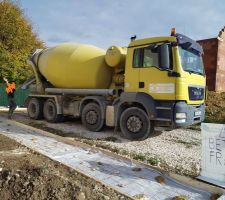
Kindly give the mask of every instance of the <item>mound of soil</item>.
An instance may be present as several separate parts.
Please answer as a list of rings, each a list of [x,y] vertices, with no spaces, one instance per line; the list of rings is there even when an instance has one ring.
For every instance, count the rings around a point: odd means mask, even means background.
[[[208,94],[206,104],[206,117],[205,122],[216,123],[220,123],[224,124],[225,122],[225,93],[208,92]]]
[[[28,168],[24,168],[23,170],[15,170],[17,171],[5,169],[0,173],[0,186],[2,191],[0,195],[1,199],[45,199],[46,197],[50,199],[73,199],[77,196],[74,195],[79,192],[80,188],[73,184],[69,182],[64,182],[64,180],[59,178],[55,175],[50,174],[46,176],[42,168],[36,167],[32,167]]]

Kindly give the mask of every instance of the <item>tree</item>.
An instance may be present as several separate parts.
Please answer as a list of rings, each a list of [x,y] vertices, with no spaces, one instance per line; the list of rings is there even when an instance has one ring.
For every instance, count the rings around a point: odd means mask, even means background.
[[[32,71],[31,67],[27,65],[27,60],[32,51],[37,48],[43,48],[44,45],[42,41],[38,38],[37,34],[33,30],[33,28],[31,24],[24,14],[24,11],[22,10],[17,2],[10,0],[4,0],[0,2],[0,82],[2,82],[3,77],[7,77],[14,80],[15,82],[20,83],[24,81],[32,75]]]

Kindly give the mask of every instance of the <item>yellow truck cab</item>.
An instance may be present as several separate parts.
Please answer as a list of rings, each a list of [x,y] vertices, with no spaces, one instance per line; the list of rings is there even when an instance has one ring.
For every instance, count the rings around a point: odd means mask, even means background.
[[[171,36],[163,37],[156,37],[137,40],[133,40],[128,47],[111,46],[107,51],[90,45],[67,43],[54,47],[36,51],[31,57],[28,62],[32,67],[35,75],[36,83],[31,87],[32,93],[27,99],[26,103],[29,117],[33,119],[39,119],[44,118],[50,122],[58,122],[65,116],[76,117],[80,117],[83,125],[89,130],[94,131],[100,131],[105,125],[113,127],[120,128],[122,135],[130,139],[138,140],[147,138],[153,131],[155,127],[166,127],[171,129],[188,126],[200,122],[204,120],[205,110],[204,102],[205,96],[205,87],[206,81],[202,59],[202,49],[200,45],[186,36],[172,32]]]
[[[128,47],[125,71],[125,88],[124,90],[127,94],[135,92],[139,99],[146,98],[153,102],[154,106],[150,106],[149,116],[153,119],[155,126],[167,126],[172,128],[183,127],[204,121],[205,107],[204,103],[205,97],[205,89],[206,81],[202,57],[203,50],[199,44],[184,35],[174,33],[167,37],[158,37],[136,40],[131,42]]]

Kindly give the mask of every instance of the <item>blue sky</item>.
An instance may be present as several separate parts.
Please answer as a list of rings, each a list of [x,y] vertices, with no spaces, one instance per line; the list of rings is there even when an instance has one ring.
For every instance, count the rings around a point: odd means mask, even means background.
[[[59,43],[66,42],[71,42],[92,44],[105,49],[112,45],[117,45],[124,46],[128,45],[131,36],[135,34],[140,38],[156,36],[169,35],[171,27],[176,27],[178,33],[183,33],[196,40],[201,39],[216,37],[218,33],[225,25],[225,0],[63,0],[20,0],[20,5],[24,10],[26,15],[31,21],[35,30],[41,39],[45,42],[47,46],[53,46]]]

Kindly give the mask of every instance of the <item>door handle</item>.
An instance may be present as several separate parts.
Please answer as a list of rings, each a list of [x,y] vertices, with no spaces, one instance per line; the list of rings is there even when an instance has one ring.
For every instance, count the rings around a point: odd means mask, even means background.
[[[168,74],[169,77],[181,77],[180,73],[172,71],[169,71]]]
[[[139,88],[144,88],[145,87],[145,83],[143,82],[139,82]]]

